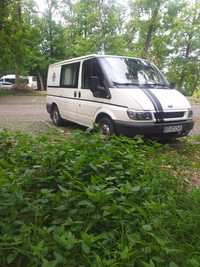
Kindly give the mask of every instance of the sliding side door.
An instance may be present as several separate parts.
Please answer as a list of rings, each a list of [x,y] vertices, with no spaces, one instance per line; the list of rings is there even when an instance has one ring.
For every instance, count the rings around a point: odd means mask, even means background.
[[[77,115],[77,108],[78,102],[77,104],[78,86],[79,70],[80,66],[80,62],[74,62],[76,63],[65,64],[67,65],[62,65],[61,70],[60,89],[61,95],[59,100],[61,108],[61,116],[67,120],[78,122]]]

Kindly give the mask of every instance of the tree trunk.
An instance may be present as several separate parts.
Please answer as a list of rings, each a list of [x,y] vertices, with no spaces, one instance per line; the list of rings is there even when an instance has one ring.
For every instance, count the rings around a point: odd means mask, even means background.
[[[42,91],[45,90],[43,79],[43,78],[40,72],[38,72],[38,76],[40,84],[40,88]]]
[[[52,2],[51,0],[47,0],[48,10],[48,20],[49,36],[49,42],[50,56],[52,59],[53,55],[53,35],[52,22],[53,24],[52,17],[52,9],[53,7]]]
[[[187,62],[185,62],[185,63],[183,66],[182,71],[179,82],[178,83],[178,89],[181,90],[183,86],[185,79],[185,74],[186,76],[185,69],[185,65]],[[191,47],[191,43],[192,35],[189,35],[189,36],[186,48],[185,57],[185,61],[187,61],[188,57],[189,58]]]
[[[20,89],[20,71],[18,63],[16,61],[15,70],[15,81],[16,89]]]
[[[52,20],[50,20],[49,23],[49,31],[50,45],[50,56],[52,59],[53,55],[53,40],[52,25]]]
[[[149,51],[150,45],[151,47],[152,36],[155,31],[156,28],[155,25],[157,19],[160,6],[160,5],[159,3],[157,7],[156,5],[156,7],[153,11],[152,16],[150,22],[150,24],[148,28],[146,37],[144,45],[144,49],[142,55],[145,59],[146,58]]]
[[[193,95],[197,88],[199,81],[199,77],[198,74],[195,80],[192,88],[191,95]]]
[[[21,30],[22,21],[21,6],[21,0],[17,0],[16,3],[16,32],[20,32]],[[15,56],[15,76],[16,80],[15,81],[16,89],[19,89],[20,87],[20,63],[21,59],[16,55]],[[19,39],[16,45],[16,49],[19,49],[20,44],[20,40]]]

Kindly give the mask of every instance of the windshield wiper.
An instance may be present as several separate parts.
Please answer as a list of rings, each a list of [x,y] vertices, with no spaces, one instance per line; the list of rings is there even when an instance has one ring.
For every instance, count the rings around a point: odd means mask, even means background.
[[[116,85],[123,86],[134,85],[139,86],[139,84],[137,83],[132,83],[134,82],[130,83],[124,83],[114,82],[113,80],[113,84]]]
[[[156,86],[169,87],[167,84],[157,83],[145,83],[140,85],[144,86],[148,86],[151,87],[152,86]]]
[[[129,82],[131,83],[124,83],[114,82],[113,80],[113,84],[116,86],[129,86],[133,85],[138,86],[144,86],[153,87],[158,86],[170,88],[169,87],[167,84],[157,83],[146,83],[142,84],[131,82],[133,83]]]

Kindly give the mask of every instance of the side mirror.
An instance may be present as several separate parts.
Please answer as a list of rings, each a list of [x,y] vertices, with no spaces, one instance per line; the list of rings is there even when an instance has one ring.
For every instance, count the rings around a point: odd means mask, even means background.
[[[174,82],[170,82],[169,85],[170,88],[173,89],[176,87],[176,83]]]
[[[94,92],[98,90],[99,84],[100,84],[99,79],[97,76],[91,76],[89,79],[89,86],[91,91]]]
[[[99,77],[95,76],[91,76],[89,79],[89,87],[92,92],[94,97],[102,98],[106,98],[110,99],[111,97],[109,90],[105,87],[100,85]]]

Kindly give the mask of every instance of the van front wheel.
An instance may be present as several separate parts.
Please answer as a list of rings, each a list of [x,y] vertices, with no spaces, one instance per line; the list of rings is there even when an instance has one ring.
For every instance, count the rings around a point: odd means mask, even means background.
[[[102,117],[104,118],[99,119],[98,124],[99,130],[102,135],[106,135],[109,136],[115,134],[115,131],[113,122],[110,118],[106,117]]]
[[[57,106],[55,105],[54,105],[51,112],[51,118],[54,124],[54,125],[58,126],[62,126],[63,124],[63,120],[61,116],[60,117],[60,113]]]

